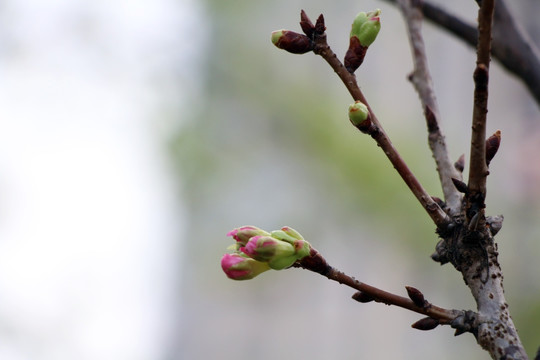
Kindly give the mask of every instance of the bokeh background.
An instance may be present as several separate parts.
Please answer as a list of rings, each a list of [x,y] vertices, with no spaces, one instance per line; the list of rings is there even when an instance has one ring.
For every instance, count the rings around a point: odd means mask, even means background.
[[[351,301],[352,290],[300,269],[265,273],[253,281],[235,282],[225,278],[218,261],[231,241],[224,235],[233,228],[250,223],[269,230],[288,225],[300,231],[333,265],[367,283],[404,295],[404,285],[419,287],[433,303],[448,308],[469,309],[475,306],[459,274],[449,266],[439,266],[429,259],[437,239],[430,221],[374,143],[349,125],[346,112],[351,99],[331,69],[316,55],[290,55],[271,46],[270,32],[284,27],[297,31],[300,8],[313,18],[325,14],[329,43],[341,57],[347,49],[350,23],[357,12],[382,8],[382,31],[357,75],[366,96],[401,153],[430,193],[441,196],[428,148],[421,108],[406,75],[413,69],[403,22],[396,9],[384,1],[210,0],[21,1],[7,0],[0,3],[0,358],[8,360],[39,359],[123,359],[130,360],[189,359],[422,359],[489,358],[468,334],[456,338],[445,326],[426,333],[409,328],[420,316],[396,308]],[[501,128],[503,139],[488,180],[488,214],[505,214],[505,225],[498,238],[508,303],[530,355],[540,344],[540,264],[537,260],[540,248],[540,111],[523,85],[494,62],[490,84],[489,133]],[[450,153],[456,159],[468,150],[473,88],[474,50],[433,26],[425,24],[426,43]],[[516,18],[537,43],[540,30],[538,1],[508,2]],[[444,5],[472,22],[476,17],[476,3],[462,0]]]

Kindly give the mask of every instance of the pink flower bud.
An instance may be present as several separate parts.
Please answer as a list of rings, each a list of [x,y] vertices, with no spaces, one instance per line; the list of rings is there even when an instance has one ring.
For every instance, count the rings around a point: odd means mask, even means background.
[[[248,256],[258,261],[265,261],[267,262],[277,257],[287,257],[295,254],[295,249],[293,245],[270,236],[256,236],[251,238],[245,246],[239,249]]]
[[[270,269],[270,266],[264,262],[260,262],[250,258],[245,257],[239,254],[225,254],[221,260],[221,264],[222,268],[225,273],[230,279],[237,280],[246,280],[251,279],[264,272]]]
[[[261,229],[254,226],[243,226],[238,228],[234,229],[227,234],[227,236],[232,236],[237,242],[239,246],[244,246],[248,242],[251,237],[262,235],[270,235],[269,233]]]

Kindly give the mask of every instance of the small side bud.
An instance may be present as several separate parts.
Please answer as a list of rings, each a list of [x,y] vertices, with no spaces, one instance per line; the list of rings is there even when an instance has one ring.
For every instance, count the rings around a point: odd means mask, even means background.
[[[368,119],[369,113],[369,111],[366,105],[359,101],[354,102],[356,103],[350,105],[348,113],[349,119],[353,125],[358,126]]]
[[[431,330],[435,328],[439,325],[439,321],[430,317],[426,317],[412,324],[411,327],[420,330],[424,331]]]
[[[291,31],[287,30],[278,30],[271,33],[271,40],[274,45],[279,48],[295,54],[303,54],[313,50],[313,43],[308,36]]]
[[[468,191],[468,187],[464,182],[460,180],[455,178],[451,178],[452,181],[457,190],[462,193],[467,193]]]
[[[358,291],[352,295],[352,299],[353,299],[361,303],[368,303],[373,301],[374,299],[373,297],[369,295],[364,292],[360,291]]]
[[[490,163],[496,154],[499,148],[501,140],[501,132],[502,131],[498,130],[486,140],[486,164],[488,167]]]
[[[319,36],[323,35],[326,29],[325,22],[323,14],[320,14],[316,21],[315,26],[315,35]]]
[[[406,289],[409,297],[413,302],[416,306],[421,307],[423,308],[427,303],[422,292],[414,287],[406,286]]]
[[[312,22],[307,15],[304,10],[301,10],[301,13],[300,18],[301,16],[300,26],[307,37],[312,38],[315,30],[315,26]]]
[[[223,270],[228,278],[235,280],[247,280],[251,279],[264,272],[270,270],[270,266],[266,263],[257,261],[253,259],[245,257],[239,254],[225,254],[221,260],[221,265]]]
[[[459,171],[461,174],[464,170],[465,164],[465,156],[463,153],[459,158],[454,164],[455,169]]]

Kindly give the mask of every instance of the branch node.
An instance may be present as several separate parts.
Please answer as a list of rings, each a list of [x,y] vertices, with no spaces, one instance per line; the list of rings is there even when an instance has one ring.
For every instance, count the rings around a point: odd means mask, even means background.
[[[472,332],[476,337],[477,331],[477,323],[476,325],[477,317],[477,313],[469,310],[464,312],[460,315],[455,318],[450,324],[452,328],[456,329],[454,336],[458,336],[466,332]]]

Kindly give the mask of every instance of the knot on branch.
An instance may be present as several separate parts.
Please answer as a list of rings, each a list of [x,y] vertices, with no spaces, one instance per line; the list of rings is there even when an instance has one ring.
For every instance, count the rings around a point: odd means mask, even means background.
[[[458,336],[466,332],[471,332],[476,338],[478,334],[478,321],[477,323],[478,316],[476,312],[470,311],[464,311],[463,314],[455,318],[450,324],[452,328],[456,329],[454,336]]]

